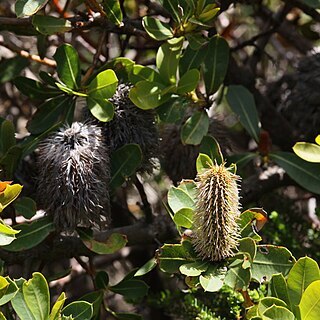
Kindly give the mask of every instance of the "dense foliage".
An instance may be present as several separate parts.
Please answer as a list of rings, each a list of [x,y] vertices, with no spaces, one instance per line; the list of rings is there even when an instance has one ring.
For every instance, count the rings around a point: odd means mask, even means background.
[[[17,0],[0,3],[0,247],[0,319],[44,320],[73,319],[195,319],[316,320],[320,310],[319,230],[320,160],[320,94],[318,88],[320,76],[320,54],[316,53],[319,40],[320,0],[279,1],[179,0],[144,1],[128,0]]]

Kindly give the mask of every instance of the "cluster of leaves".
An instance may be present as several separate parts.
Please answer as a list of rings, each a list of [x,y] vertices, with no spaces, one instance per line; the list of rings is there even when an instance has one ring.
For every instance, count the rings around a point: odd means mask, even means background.
[[[100,319],[100,313],[101,307],[105,308],[107,312],[112,314],[117,319],[142,319],[139,315],[128,313],[118,313],[113,311],[104,305],[104,296],[108,290],[123,295],[129,300],[136,301],[148,293],[148,286],[142,281],[133,278],[133,274],[128,275],[116,285],[112,286],[108,285],[108,275],[103,271],[97,273],[95,280],[96,284],[97,290],[89,293],[82,297],[78,300],[65,305],[67,298],[64,292],[61,293],[53,305],[50,312],[50,295],[47,281],[41,273],[35,272],[30,280],[21,279],[13,280],[8,277],[0,277],[0,306],[2,306],[4,311],[0,313],[0,318],[4,320],[11,314],[9,303],[21,320],[33,319],[54,320],[62,319],[69,320],[75,319],[79,320]]]

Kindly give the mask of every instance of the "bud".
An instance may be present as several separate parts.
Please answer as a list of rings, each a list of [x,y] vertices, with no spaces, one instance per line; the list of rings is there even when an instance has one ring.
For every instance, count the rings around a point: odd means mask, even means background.
[[[37,194],[38,202],[48,214],[52,215],[55,224],[58,230],[67,231],[73,231],[78,225],[90,227],[94,225],[101,226],[103,221],[108,224],[110,220],[109,213],[109,202],[108,185],[110,173],[108,151],[105,145],[103,136],[100,128],[92,124],[75,122],[71,127],[67,126],[54,133],[44,140],[39,146],[39,153],[37,161],[39,174],[38,179]]]
[[[212,261],[219,261],[234,255],[234,252],[238,244],[238,240],[240,236],[238,222],[240,211],[238,184],[240,177],[232,172],[223,165],[219,165],[215,164],[210,168],[197,175],[197,191],[198,189],[197,201],[194,219],[194,225],[192,243],[197,253],[204,259],[208,259]]]

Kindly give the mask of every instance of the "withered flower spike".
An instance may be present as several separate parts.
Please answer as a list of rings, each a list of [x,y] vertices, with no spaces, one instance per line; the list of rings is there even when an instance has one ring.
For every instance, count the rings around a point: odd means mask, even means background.
[[[39,171],[37,193],[39,203],[48,214],[52,215],[57,229],[61,231],[73,231],[78,225],[90,227],[94,225],[101,226],[110,222],[109,211],[109,201],[108,186],[110,175],[109,153],[106,147],[101,128],[92,124],[75,122],[69,127],[65,127],[46,138],[39,146],[39,155],[37,161]]]

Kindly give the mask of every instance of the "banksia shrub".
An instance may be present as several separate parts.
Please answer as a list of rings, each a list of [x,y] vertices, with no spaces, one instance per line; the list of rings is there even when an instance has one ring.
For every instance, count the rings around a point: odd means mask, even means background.
[[[220,261],[233,255],[238,245],[239,233],[238,219],[240,214],[239,207],[239,203],[238,184],[240,177],[232,172],[223,165],[216,164],[211,167],[198,174],[197,179],[197,189],[198,191],[196,209],[194,219],[194,229],[192,239],[193,245],[197,253],[204,259],[208,259],[212,261]]]
[[[151,173],[155,164],[154,159],[158,158],[159,150],[159,139],[155,121],[155,113],[151,110],[142,110],[133,104],[129,97],[129,93],[132,86],[127,84],[120,84],[117,89],[115,94],[109,101],[114,105],[115,111],[113,119],[106,123],[102,123],[97,120],[93,120],[102,127],[110,152],[112,152],[126,144],[133,143],[139,145],[141,149],[143,158],[141,165],[138,171]]]
[[[102,223],[109,224],[109,202],[108,185],[110,173],[108,151],[104,142],[104,138],[100,128],[92,124],[75,122],[70,127],[66,126],[59,131],[51,135],[42,142],[39,146],[39,153],[37,161],[39,173],[38,176],[37,197],[39,203],[48,214],[52,215],[57,229],[64,231],[72,231],[79,225],[89,227],[95,225],[102,226]]]

